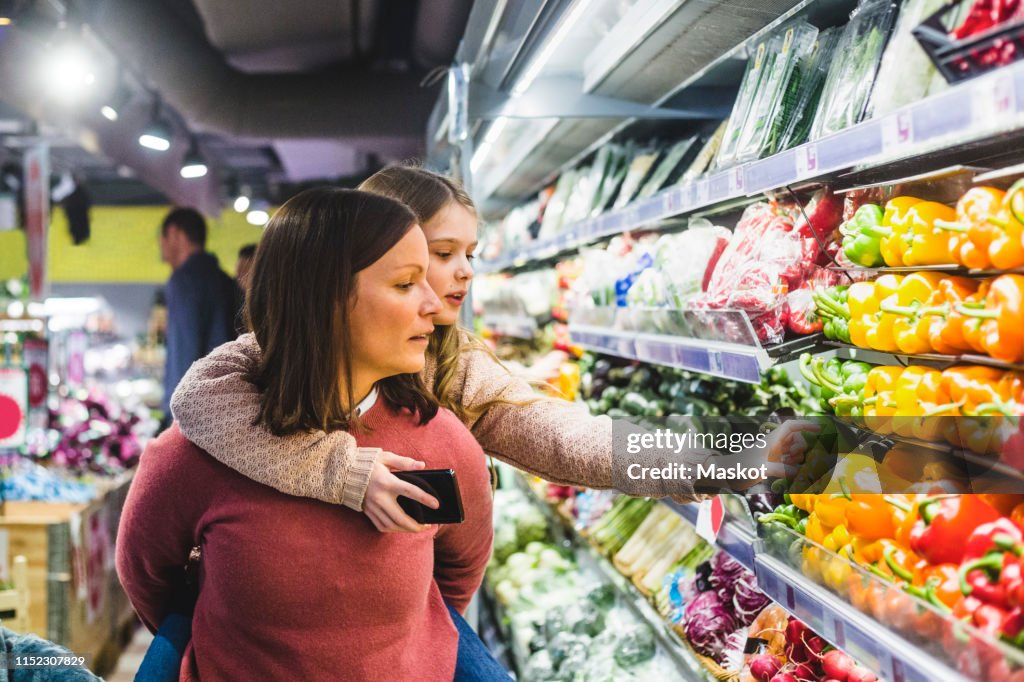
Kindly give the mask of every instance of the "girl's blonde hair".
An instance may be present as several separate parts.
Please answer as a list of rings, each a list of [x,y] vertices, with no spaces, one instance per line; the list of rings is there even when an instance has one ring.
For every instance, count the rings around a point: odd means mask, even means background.
[[[361,184],[358,189],[400,201],[410,208],[421,226],[429,221],[454,202],[477,216],[475,204],[462,187],[452,179],[414,165],[394,165],[380,170]],[[432,390],[439,404],[454,413],[465,423],[474,423],[491,405],[510,401],[494,400],[470,410],[453,397],[455,378],[461,353],[482,351],[494,356],[480,339],[457,324],[437,327],[429,340],[428,352],[435,356],[437,364]]]

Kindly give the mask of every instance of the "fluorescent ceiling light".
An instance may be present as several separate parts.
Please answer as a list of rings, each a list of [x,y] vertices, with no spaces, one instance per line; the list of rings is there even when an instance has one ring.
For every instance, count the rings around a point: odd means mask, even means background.
[[[101,108],[100,113],[108,120],[113,122],[118,120],[119,115],[116,109],[109,105],[103,105]]]
[[[250,205],[250,201],[249,197],[243,194],[238,196],[234,201],[233,206],[234,210],[239,213],[243,213],[247,211]]]

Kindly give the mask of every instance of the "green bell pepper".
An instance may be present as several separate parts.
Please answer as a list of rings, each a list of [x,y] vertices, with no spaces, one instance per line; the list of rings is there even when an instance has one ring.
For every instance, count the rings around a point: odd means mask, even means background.
[[[872,204],[867,204],[860,207],[851,218],[839,229],[843,235],[843,241],[842,245],[845,256],[852,262],[863,267],[875,267],[883,265],[884,261],[880,249],[881,238],[888,235],[881,225],[884,214],[882,207]]]

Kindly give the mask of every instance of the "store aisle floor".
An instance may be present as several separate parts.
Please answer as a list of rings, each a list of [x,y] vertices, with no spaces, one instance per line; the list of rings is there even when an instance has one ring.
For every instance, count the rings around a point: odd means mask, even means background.
[[[120,657],[115,670],[104,678],[106,682],[132,682],[138,669],[142,662],[153,636],[146,628],[140,626]]]

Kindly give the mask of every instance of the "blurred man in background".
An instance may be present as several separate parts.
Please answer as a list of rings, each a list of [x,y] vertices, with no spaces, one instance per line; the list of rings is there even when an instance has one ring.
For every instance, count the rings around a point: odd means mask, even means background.
[[[216,256],[205,250],[207,229],[204,217],[193,208],[174,208],[164,219],[161,230],[160,247],[162,260],[170,265],[173,271],[165,290],[167,310],[166,359],[162,408],[164,412],[163,428],[168,427],[172,419],[169,407],[170,398],[179,381],[194,361],[204,356],[214,348],[237,337],[235,325],[236,314],[241,305],[242,296],[238,284],[220,268]]]

